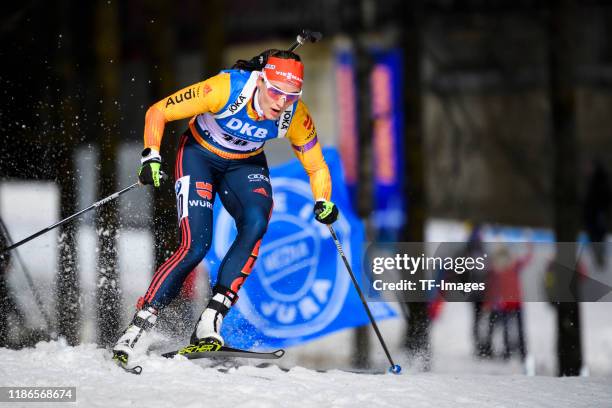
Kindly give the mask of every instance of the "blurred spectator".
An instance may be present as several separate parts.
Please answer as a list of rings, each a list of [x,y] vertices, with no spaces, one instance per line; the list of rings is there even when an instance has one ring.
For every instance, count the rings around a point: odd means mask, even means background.
[[[487,325],[483,324],[485,319],[483,307],[484,297],[484,291],[472,291],[470,294],[470,300],[473,306],[473,321],[472,332],[474,344],[474,352],[479,355],[486,351],[486,338],[483,329]],[[466,257],[470,257],[474,258],[483,257],[485,253],[482,240],[482,229],[479,224],[475,224],[472,228],[466,246]],[[481,270],[475,269],[471,271],[469,281],[476,283],[485,283],[488,271],[486,267]]]
[[[526,357],[522,312],[522,293],[520,279],[520,274],[533,255],[533,248],[530,244],[528,253],[515,260],[505,244],[501,243],[496,246],[493,256],[493,262],[487,285],[486,295],[486,306],[490,311],[488,332],[482,355],[487,356],[493,356],[493,348],[492,344],[495,328],[501,323],[503,335],[504,350],[502,355],[504,359],[509,359],[514,349],[518,348],[522,362]]]
[[[481,355],[486,352],[487,325],[485,311],[483,307],[484,301],[484,291],[470,291],[467,300],[473,304],[473,318],[472,333],[474,345],[474,354]],[[449,282],[474,283],[485,283],[487,278],[488,270],[486,264],[484,269],[474,269],[467,273],[457,273],[451,270],[438,269],[435,277],[438,283],[442,280]],[[463,257],[464,258],[470,257],[474,258],[484,257],[485,253],[482,238],[482,228],[480,224],[474,224],[471,228],[469,236],[466,245],[458,251],[453,256],[457,258]],[[440,315],[446,295],[437,289],[430,294],[430,300],[428,306],[429,317],[433,321]]]
[[[605,265],[605,245],[600,243],[605,242],[607,232],[609,228],[610,218],[609,214],[612,201],[612,194],[609,179],[609,175],[603,163],[599,160],[595,160],[592,167],[588,180],[583,210],[584,224],[589,240],[592,244],[593,252],[596,264],[601,268]]]

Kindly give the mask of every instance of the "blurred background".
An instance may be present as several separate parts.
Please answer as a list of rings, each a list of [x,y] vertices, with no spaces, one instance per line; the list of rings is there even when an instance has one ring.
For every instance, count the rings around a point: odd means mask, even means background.
[[[609,173],[612,160],[612,5],[605,1],[449,0],[379,1],[312,0],[308,2],[191,0],[161,1],[147,0],[46,1],[26,0],[4,5],[1,19],[0,130],[0,209],[4,244],[15,242],[134,182],[140,154],[145,111],[150,105],[172,93],[269,48],[288,48],[303,27],[323,32],[323,41],[297,50],[305,64],[304,98],[314,118],[321,144],[338,148],[353,209],[364,223],[368,241],[477,241],[495,236],[499,240],[529,241],[534,235],[558,242],[609,241],[611,195]],[[109,346],[131,315],[135,298],[145,290],[155,267],[173,252],[177,242],[173,182],[157,190],[141,188],[19,248],[3,258],[1,280],[0,346],[19,348],[59,335],[74,345],[87,341]],[[401,319],[384,323],[383,330],[392,346],[421,369],[543,373],[557,375],[612,374],[611,303],[593,303],[525,304],[527,350],[504,350],[502,361],[520,353],[518,366],[497,362],[491,349],[474,334],[480,310],[467,304],[449,304],[437,312],[425,303],[399,304]],[[333,336],[294,352],[298,363],[314,367],[338,366],[367,367],[382,356],[367,326]],[[187,121],[168,124],[161,153],[166,169],[172,169],[178,138]],[[266,144],[268,162],[273,167],[294,158],[288,145],[280,140]],[[593,268],[610,273],[610,255],[605,247],[594,255]],[[333,358],[324,349],[337,341],[344,346]],[[549,274],[577,273],[549,270]],[[203,296],[192,296],[202,305]]]

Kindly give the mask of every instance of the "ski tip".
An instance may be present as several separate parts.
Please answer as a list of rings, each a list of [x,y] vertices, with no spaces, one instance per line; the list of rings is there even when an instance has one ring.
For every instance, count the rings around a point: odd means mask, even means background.
[[[130,369],[127,369],[125,370],[133,374],[140,375],[142,372],[142,367],[140,366],[136,366]]]
[[[396,375],[401,373],[402,369],[400,365],[395,364],[390,367],[389,368],[389,372]]]
[[[280,358],[284,356],[286,350],[280,349],[272,353],[276,358]]]
[[[142,371],[142,367],[138,365],[133,367],[128,367],[122,363],[118,363],[117,365],[126,372],[137,375],[140,375]]]

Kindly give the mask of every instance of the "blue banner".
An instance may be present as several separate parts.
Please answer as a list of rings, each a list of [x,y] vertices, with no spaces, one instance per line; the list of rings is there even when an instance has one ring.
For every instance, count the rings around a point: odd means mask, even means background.
[[[335,78],[337,102],[338,138],[338,146],[340,153],[343,169],[344,179],[348,192],[350,203],[356,208],[357,196],[359,152],[359,142],[357,108],[357,93],[355,73],[355,63],[353,53],[345,50],[341,51],[337,54],[335,70]]]
[[[372,120],[372,151],[373,155],[372,182],[373,221],[377,231],[376,241],[397,242],[401,230],[406,221],[406,203],[403,196],[404,171],[403,167],[406,159],[403,155],[403,92],[405,92],[402,81],[402,54],[400,49],[372,49],[368,51],[372,58],[373,64],[369,80],[370,97],[370,109]],[[357,99],[356,66],[355,57],[352,51],[342,50],[336,54],[336,87],[339,128],[339,145],[351,201],[356,209],[357,191],[359,180],[358,168],[359,158],[359,145]]]
[[[373,124],[374,184],[373,194],[375,198],[375,208],[374,212],[375,224],[378,228],[378,241],[397,241],[402,227],[405,221],[405,206],[402,189],[403,179],[403,167],[404,160],[402,139],[403,129],[402,114],[404,86],[401,82],[401,51],[396,49],[390,50],[380,50],[372,52],[374,65],[370,80],[371,85]]]
[[[313,200],[308,178],[298,159],[271,169],[271,179],[274,197],[274,207],[268,230],[262,241],[258,259],[251,274],[240,291],[240,299],[224,320],[222,332],[227,344],[235,347],[253,349],[277,348],[300,344],[342,329],[367,324],[369,320],[344,264],[326,227],[315,220],[312,213]],[[343,179],[339,157],[335,149],[324,149],[324,155],[331,172],[333,187],[332,200],[338,205],[341,215],[334,227],[357,278],[361,277],[362,253],[364,238],[364,227],[352,211]],[[236,235],[235,222],[216,199],[213,246],[206,259],[211,263],[211,281],[216,282],[217,268]],[[383,301],[368,304],[376,319],[396,317],[394,310]]]

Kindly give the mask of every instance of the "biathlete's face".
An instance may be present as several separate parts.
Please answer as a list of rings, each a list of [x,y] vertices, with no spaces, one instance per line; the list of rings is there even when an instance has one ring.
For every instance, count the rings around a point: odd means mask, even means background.
[[[302,93],[301,89],[294,85],[283,82],[271,80],[268,80],[264,73],[259,77],[257,85],[259,90],[259,104],[264,114],[265,119],[271,120],[275,120],[279,118],[282,112],[299,99]]]

